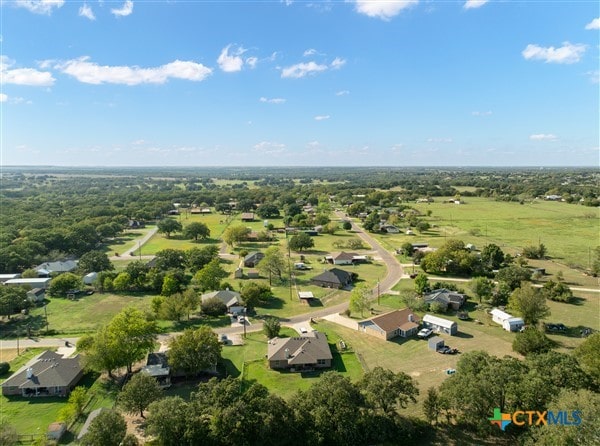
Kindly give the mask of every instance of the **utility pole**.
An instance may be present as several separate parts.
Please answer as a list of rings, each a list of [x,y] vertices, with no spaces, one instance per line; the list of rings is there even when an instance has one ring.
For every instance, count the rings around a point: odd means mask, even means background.
[[[48,328],[49,324],[48,321],[47,308],[47,304],[44,304],[44,308],[46,324],[46,334],[48,334]]]
[[[141,243],[138,239],[138,250],[140,262],[142,260],[141,245]]]
[[[243,310],[244,314],[243,326],[244,328],[244,339],[246,339],[246,331],[247,313],[247,309],[245,306]]]
[[[380,303],[380,283],[378,278],[377,285],[377,302],[379,306]]]

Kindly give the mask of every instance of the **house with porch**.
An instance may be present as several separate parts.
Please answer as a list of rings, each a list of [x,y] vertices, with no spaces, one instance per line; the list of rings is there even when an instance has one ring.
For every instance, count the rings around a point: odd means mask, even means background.
[[[274,338],[269,341],[267,357],[269,366],[272,369],[298,371],[319,369],[331,367],[333,357],[325,334],[314,330],[299,337],[287,338]]]
[[[68,396],[83,376],[83,369],[80,364],[79,357],[65,358],[61,355],[52,351],[46,350],[24,366],[1,384],[3,396],[12,396],[19,395],[25,397]]]

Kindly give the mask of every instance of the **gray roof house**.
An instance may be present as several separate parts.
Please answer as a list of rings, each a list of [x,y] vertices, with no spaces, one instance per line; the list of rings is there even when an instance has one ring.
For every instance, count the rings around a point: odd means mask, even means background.
[[[24,397],[63,396],[67,396],[79,381],[83,375],[83,370],[80,364],[78,355],[72,358],[65,358],[61,355],[51,351],[47,350],[28,363],[9,378],[2,383],[2,394],[6,396],[15,395],[20,395]]]
[[[244,259],[244,266],[247,267],[252,267],[250,268],[256,267],[259,262],[264,258],[264,254],[262,252],[256,251],[257,252],[252,252],[247,255]]]
[[[331,367],[332,358],[332,354],[325,334],[317,331],[313,331],[300,337],[286,338],[274,338],[269,341],[267,357],[270,369],[285,369],[293,371],[311,370],[317,368],[326,368]]]
[[[71,272],[77,268],[77,261],[73,260],[67,260],[63,261],[59,261],[45,262],[35,267],[35,269],[40,277],[44,276],[48,276],[53,273],[58,273]]]
[[[241,296],[240,298],[240,293],[228,290],[220,290],[209,293],[203,294],[201,297],[203,303],[210,299],[217,298],[226,305],[228,311],[233,307],[243,306]]]
[[[466,300],[465,295],[457,292],[444,289],[438,289],[426,293],[423,297],[425,303],[430,304],[437,302],[447,309],[449,307],[455,310],[460,309]]]
[[[352,283],[352,274],[344,270],[337,268],[332,268],[312,278],[311,281],[314,285],[331,288],[336,288],[340,289]]]

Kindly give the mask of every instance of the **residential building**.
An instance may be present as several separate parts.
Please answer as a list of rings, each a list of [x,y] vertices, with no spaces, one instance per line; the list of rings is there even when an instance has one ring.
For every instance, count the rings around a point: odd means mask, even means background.
[[[449,308],[456,310],[460,309],[466,300],[465,295],[457,292],[445,289],[436,289],[425,294],[423,298],[425,303],[430,305],[435,302],[439,304],[446,310]]]
[[[223,302],[227,308],[227,312],[234,314],[242,312],[244,307],[239,293],[228,290],[221,290],[203,294],[201,297],[202,303],[215,298]]]
[[[428,314],[423,316],[422,322],[423,326],[430,329],[435,332],[447,334],[451,335],[455,335],[458,331],[458,326],[456,322]]]
[[[317,331],[305,333],[301,337],[283,338],[274,338],[269,341],[267,356],[270,369],[283,369],[293,371],[311,370],[331,367],[332,361],[332,354],[325,334]]]
[[[418,329],[419,317],[413,313],[409,308],[396,310],[373,317],[364,321],[359,322],[359,330],[370,335],[377,337],[384,340],[389,340],[399,336],[406,338],[416,333]]]
[[[336,288],[340,289],[352,283],[352,274],[344,270],[336,268],[332,268],[316,276],[311,279],[311,283],[318,286],[330,288]]]

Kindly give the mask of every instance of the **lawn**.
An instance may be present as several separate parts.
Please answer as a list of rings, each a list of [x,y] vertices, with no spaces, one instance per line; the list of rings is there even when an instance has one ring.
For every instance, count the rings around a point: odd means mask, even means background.
[[[144,228],[128,230],[118,237],[106,244],[104,249],[107,253],[110,257],[116,253],[121,253],[137,246],[136,240],[141,238],[152,230],[156,226],[152,225],[149,225]]]
[[[236,377],[242,376],[245,383],[257,382],[266,386],[272,392],[284,398],[289,398],[298,390],[306,390],[318,379],[321,373],[317,372],[303,374],[277,371],[269,369],[265,359],[267,348],[267,339],[263,333],[252,333],[247,336],[243,346],[224,346],[222,353],[224,366],[227,374]],[[336,347],[337,338],[329,338],[329,342],[333,355],[333,369],[354,380],[359,379],[363,372],[359,361],[354,352],[350,351],[339,353]],[[297,335],[295,331],[283,327],[279,337],[287,337]]]

